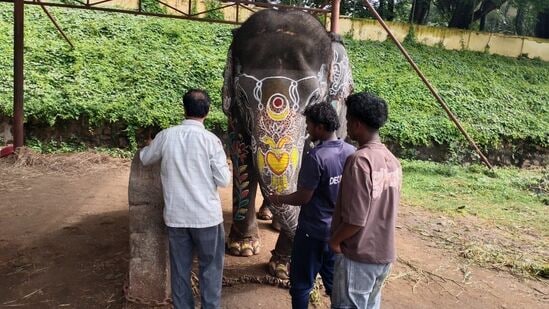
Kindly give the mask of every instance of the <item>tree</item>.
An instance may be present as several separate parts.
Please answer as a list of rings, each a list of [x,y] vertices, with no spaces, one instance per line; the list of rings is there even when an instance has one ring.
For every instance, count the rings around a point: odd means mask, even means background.
[[[516,6],[517,4],[517,13],[514,22],[515,29],[515,33],[519,35],[526,35],[526,15],[528,14],[529,4],[525,1],[517,1]]]
[[[549,8],[546,8],[546,9],[538,11],[537,22],[534,30],[535,36],[542,38],[549,38]]]
[[[413,0],[409,20],[410,23],[419,24],[426,24],[430,9],[431,4],[431,0]]]
[[[395,0],[379,0],[378,9],[377,7],[378,12],[383,19],[386,20],[390,21],[394,20],[395,16]]]
[[[435,4],[439,10],[449,17],[448,27],[451,27],[463,29],[469,29],[474,22],[486,17],[486,15],[496,9],[500,8],[508,0],[435,0]]]

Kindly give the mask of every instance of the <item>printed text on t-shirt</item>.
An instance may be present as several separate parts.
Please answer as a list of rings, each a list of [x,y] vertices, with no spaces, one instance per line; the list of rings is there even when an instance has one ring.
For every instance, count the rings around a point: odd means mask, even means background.
[[[337,176],[331,177],[330,176],[329,185],[333,185],[338,184],[341,182],[342,175]]]

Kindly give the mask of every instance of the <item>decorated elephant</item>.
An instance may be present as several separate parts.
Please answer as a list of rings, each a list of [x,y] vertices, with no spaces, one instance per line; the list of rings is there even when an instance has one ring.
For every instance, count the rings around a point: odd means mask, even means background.
[[[223,109],[229,120],[230,153],[233,165],[233,220],[226,248],[233,255],[249,256],[260,253],[260,242],[255,212],[255,199],[258,185],[265,198],[271,192],[287,194],[295,191],[302,153],[308,145],[305,120],[302,113],[307,106],[324,101],[331,102],[339,113],[342,124],[338,136],[345,137],[345,107],[344,100],[352,90],[352,78],[347,54],[338,36],[327,32],[323,25],[313,16],[298,10],[263,10],[254,14],[239,28],[234,31],[224,75],[223,100]],[[269,205],[275,220],[280,223],[280,233],[269,264],[271,274],[287,280],[289,260],[300,207],[285,205]]]

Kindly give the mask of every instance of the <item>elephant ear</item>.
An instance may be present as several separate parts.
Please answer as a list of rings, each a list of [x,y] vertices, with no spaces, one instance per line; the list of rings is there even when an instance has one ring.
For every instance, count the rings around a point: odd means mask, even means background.
[[[345,117],[346,111],[345,99],[353,92],[353,83],[351,67],[350,65],[348,56],[341,39],[339,35],[331,34],[332,40],[332,49],[333,53],[329,77],[328,102],[331,102],[339,115],[340,127],[336,134],[341,138],[346,138],[346,121]]]
[[[233,66],[232,47],[228,50],[227,59],[224,72],[224,82],[222,90],[222,107],[225,115],[229,116],[230,114],[231,107],[235,98]]]

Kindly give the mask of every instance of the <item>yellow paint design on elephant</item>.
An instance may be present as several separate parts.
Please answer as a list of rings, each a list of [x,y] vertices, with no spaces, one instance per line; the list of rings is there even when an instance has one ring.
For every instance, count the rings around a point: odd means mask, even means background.
[[[264,155],[260,149],[257,152],[257,159],[258,171],[262,172],[265,167],[265,159]]]
[[[289,187],[287,172],[290,166],[296,167],[299,159],[299,150],[293,145],[290,151],[289,151],[283,147],[291,143],[291,137],[283,137],[276,142],[270,136],[264,136],[260,140],[269,147],[265,154],[263,154],[260,149],[257,156],[258,168],[262,169],[266,165],[271,172],[272,172],[271,185],[277,192],[282,192]]]
[[[290,111],[289,105],[286,105],[282,111],[277,113],[271,108],[270,104],[268,104],[267,107],[267,114],[272,120],[277,121],[281,121],[285,120],[288,116],[289,115]]]

